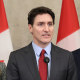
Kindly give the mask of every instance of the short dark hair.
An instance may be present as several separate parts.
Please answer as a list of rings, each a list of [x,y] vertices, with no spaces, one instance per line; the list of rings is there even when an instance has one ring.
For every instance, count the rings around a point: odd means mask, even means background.
[[[50,9],[46,7],[42,6],[40,7],[38,7],[31,10],[28,14],[28,24],[29,24],[33,25],[35,17],[40,14],[46,14],[46,13],[50,14],[53,20],[53,25],[55,22],[55,16],[54,12]]]

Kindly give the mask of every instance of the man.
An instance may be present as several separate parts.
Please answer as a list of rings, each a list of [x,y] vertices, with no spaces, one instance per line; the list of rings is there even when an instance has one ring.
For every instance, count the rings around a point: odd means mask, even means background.
[[[28,24],[29,30],[31,33],[33,37],[33,41],[27,46],[21,49],[15,51],[11,53],[8,64],[7,69],[7,80],[77,80],[76,69],[76,68],[72,54],[73,53],[71,53],[56,46],[51,43],[51,41],[53,34],[54,28],[54,24],[55,16],[51,9],[50,9],[46,7],[37,7],[39,8],[35,8],[30,11],[28,15]],[[44,61],[45,57],[49,57],[46,59],[50,59],[46,61],[46,64]]]

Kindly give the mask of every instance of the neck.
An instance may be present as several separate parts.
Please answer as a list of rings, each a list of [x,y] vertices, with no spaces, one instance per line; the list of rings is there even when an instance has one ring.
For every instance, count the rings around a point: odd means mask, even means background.
[[[51,42],[47,43],[37,43],[34,41],[33,40],[34,43],[42,48],[44,48]]]

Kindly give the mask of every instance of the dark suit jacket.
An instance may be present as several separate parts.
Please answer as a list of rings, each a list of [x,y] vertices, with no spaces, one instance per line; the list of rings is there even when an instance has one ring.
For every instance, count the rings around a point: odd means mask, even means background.
[[[37,66],[36,59],[34,51],[32,47],[32,44],[29,44],[28,46],[21,49],[13,52],[11,53],[7,67],[7,80],[40,80],[40,78]],[[76,68],[72,54],[73,53],[71,53],[56,46],[55,47],[52,43],[51,54],[51,64],[50,79],[48,80],[77,80],[76,69]]]
[[[78,50],[73,51],[74,58],[77,66],[78,78],[78,80],[80,80],[80,49],[76,49]]]

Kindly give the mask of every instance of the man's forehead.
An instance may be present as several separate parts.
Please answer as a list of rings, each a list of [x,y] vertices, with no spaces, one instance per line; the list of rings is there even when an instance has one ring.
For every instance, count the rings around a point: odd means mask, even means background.
[[[44,14],[39,14],[35,16],[35,18],[38,17],[49,16],[51,17],[51,15],[47,13],[42,13]]]
[[[53,22],[53,20],[50,14],[39,14],[35,17],[34,21],[41,22],[45,22],[45,21],[49,22]]]

